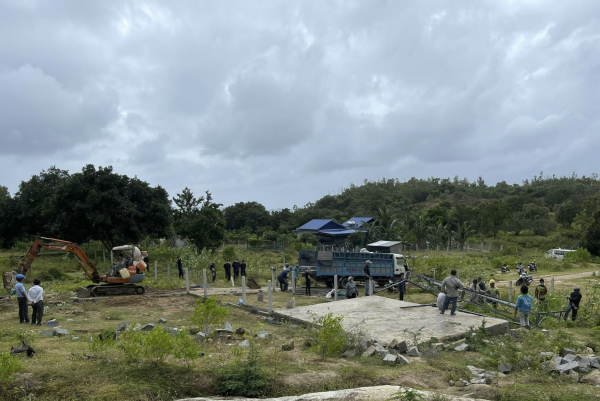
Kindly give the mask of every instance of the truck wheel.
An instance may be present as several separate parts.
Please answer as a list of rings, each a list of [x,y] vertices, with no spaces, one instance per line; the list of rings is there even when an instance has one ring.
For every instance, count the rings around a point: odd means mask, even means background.
[[[338,288],[340,288],[345,289],[348,282],[348,278],[346,277],[340,277],[338,281]]]

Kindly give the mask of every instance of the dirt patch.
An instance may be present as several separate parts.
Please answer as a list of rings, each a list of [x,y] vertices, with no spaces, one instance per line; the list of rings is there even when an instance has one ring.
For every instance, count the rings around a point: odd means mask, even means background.
[[[296,391],[303,392],[307,391],[308,392],[312,391],[316,388],[327,388],[333,382],[342,380],[341,376],[335,372],[331,371],[321,371],[319,372],[314,372],[300,373],[285,377],[282,382],[287,388],[292,388]]]

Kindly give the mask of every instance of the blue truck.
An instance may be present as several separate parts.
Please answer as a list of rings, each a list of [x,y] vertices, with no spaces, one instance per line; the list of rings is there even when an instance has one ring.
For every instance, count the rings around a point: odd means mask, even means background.
[[[304,250],[300,250],[298,260],[299,271],[304,272],[309,268],[317,281],[325,282],[328,287],[332,288],[334,284],[334,276],[338,275],[338,288],[344,288],[350,276],[354,277],[354,281],[365,281],[363,269],[367,260],[371,260],[371,265],[370,270],[372,279],[380,286],[388,284],[390,279],[396,281],[401,273],[406,273],[408,266],[407,260],[401,254],[362,252],[322,251]]]

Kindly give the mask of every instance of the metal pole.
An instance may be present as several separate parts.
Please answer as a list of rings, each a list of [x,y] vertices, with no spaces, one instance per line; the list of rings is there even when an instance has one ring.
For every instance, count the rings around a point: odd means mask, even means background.
[[[244,276],[241,277],[242,287],[242,297],[244,305],[246,304],[246,277]]]
[[[293,270],[292,275],[292,280],[293,294],[296,295],[296,269],[298,269],[298,267],[297,267]]]
[[[154,268],[155,281],[157,281],[157,262],[155,259]]]
[[[555,292],[554,291],[554,278],[551,278],[551,293]]]
[[[269,280],[270,286],[271,287],[272,285],[272,289],[274,292],[275,288],[275,270],[272,269],[271,272],[272,270],[272,278],[270,282]]]
[[[338,299],[338,291],[337,293],[338,287],[338,276],[336,275],[334,275],[334,300],[337,301]]]
[[[207,284],[207,272],[205,268],[203,271],[203,281],[204,297],[206,298],[208,297]]]
[[[511,302],[512,302],[512,280],[509,281],[508,297],[508,301]]]
[[[269,279],[268,284],[268,309],[269,313],[272,313],[272,289],[271,285],[272,283]]]
[[[369,281],[370,285],[370,290],[369,292],[371,296],[374,294],[374,286],[375,286],[374,282],[370,277]]]
[[[170,261],[167,261],[167,270],[168,280],[172,279],[171,278],[170,271]]]
[[[185,270],[186,286],[186,293],[189,294],[189,270],[186,266]]]

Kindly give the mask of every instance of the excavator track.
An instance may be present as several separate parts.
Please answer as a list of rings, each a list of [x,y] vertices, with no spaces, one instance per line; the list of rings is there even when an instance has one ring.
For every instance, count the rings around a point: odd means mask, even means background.
[[[133,284],[115,284],[93,285],[93,284],[86,287],[89,291],[92,297],[114,296],[129,295],[143,295],[145,291],[144,287]]]

